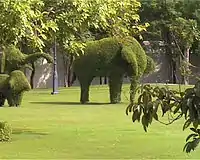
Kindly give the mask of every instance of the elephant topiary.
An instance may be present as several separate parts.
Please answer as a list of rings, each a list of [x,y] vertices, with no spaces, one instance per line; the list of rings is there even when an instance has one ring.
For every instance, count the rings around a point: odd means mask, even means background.
[[[13,71],[16,70],[20,70],[26,67],[30,68],[32,67],[27,64],[34,62],[38,59],[40,58],[44,58],[49,62],[47,63],[51,63],[53,62],[53,58],[48,54],[44,53],[35,53],[27,55],[22,53],[16,46],[12,45],[6,46],[8,47],[3,48],[3,52],[0,59],[0,73],[4,73],[8,74]]]
[[[7,99],[9,106],[19,106],[21,103],[23,97],[23,93],[26,91],[28,91],[32,88],[31,87],[26,77],[23,72],[19,70],[14,70],[16,71],[12,71],[9,75],[7,74],[0,74],[0,106],[3,106],[5,102],[6,98]]]
[[[142,47],[136,39],[132,37],[119,38],[117,37],[111,37],[107,38],[104,38],[100,40],[92,41],[87,42],[84,50],[84,54],[76,58],[73,64],[74,71],[80,84],[81,90],[80,102],[83,103],[89,102],[89,87],[94,77],[99,76],[108,76],[109,80],[110,102],[113,103],[119,103],[121,100],[121,93],[123,78],[125,74],[130,78],[131,84],[130,91],[131,89],[130,96],[130,100],[133,101],[134,99],[136,88],[140,78],[144,74],[148,74],[155,69],[155,63],[150,57],[146,55]]]

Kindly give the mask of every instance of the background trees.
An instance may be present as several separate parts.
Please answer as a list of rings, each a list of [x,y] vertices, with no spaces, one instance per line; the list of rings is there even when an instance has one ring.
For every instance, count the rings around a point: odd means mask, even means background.
[[[169,81],[172,83],[176,83],[180,82],[185,84],[189,84],[188,74],[190,73],[189,70],[189,54],[198,52],[199,25],[199,4],[197,0],[192,1],[182,0],[174,0],[176,1],[168,0],[163,0],[159,1],[157,0],[151,1],[141,0],[142,8],[140,12],[142,22],[149,22],[150,26],[147,32],[143,35],[146,40],[163,41],[165,46],[165,53],[168,61],[169,67]],[[179,78],[177,71],[179,68],[178,63],[181,63],[182,78]]]
[[[46,41],[51,38],[51,33],[56,31],[57,27],[56,28],[56,23],[51,19],[48,18],[48,16],[47,12],[43,10],[43,8],[44,4],[42,0],[34,0],[20,1],[6,0],[0,2],[0,7],[2,8],[0,12],[0,32],[1,36],[0,41],[0,46],[2,47],[6,47],[12,44],[16,45],[23,52],[27,54],[33,54],[38,51],[43,52],[43,48],[45,47],[45,41]],[[32,75],[35,71],[34,62],[32,62],[32,69],[33,67]],[[32,86],[33,88],[33,82],[32,84],[31,82]]]
[[[44,9],[49,12],[49,16],[56,23],[58,27],[58,31],[56,33],[56,39],[59,46],[60,53],[63,55],[64,64],[66,65],[66,75],[65,81],[69,83],[71,76],[71,66],[74,58],[83,52],[84,44],[87,40],[92,40],[110,36],[130,35],[134,35],[138,34],[146,28],[147,24],[141,25],[139,22],[140,18],[139,17],[138,12],[141,6],[140,2],[133,0],[126,0],[122,2],[117,0],[97,0],[89,1],[81,0],[61,1],[57,1],[53,0],[51,1],[44,0]]]

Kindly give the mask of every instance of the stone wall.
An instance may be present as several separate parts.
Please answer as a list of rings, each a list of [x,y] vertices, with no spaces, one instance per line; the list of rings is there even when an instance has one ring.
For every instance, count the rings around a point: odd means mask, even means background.
[[[168,80],[168,73],[169,75],[168,65],[165,54],[163,53],[159,53],[161,54],[154,54],[153,58],[157,64],[156,71],[152,74],[148,76],[142,77],[141,81],[145,83],[166,83]],[[37,88],[51,88],[52,86],[52,69],[53,65],[51,64],[47,64],[45,60],[43,60],[37,64],[36,67],[36,71],[34,81],[34,87]],[[62,56],[59,53],[57,57],[58,67],[58,82],[60,87],[63,87],[64,85],[64,74],[65,70]],[[200,56],[195,55],[191,55],[191,61],[194,66],[197,66],[193,68],[192,69],[192,70],[195,75],[200,76]],[[92,83],[94,85],[98,85],[99,83],[99,79],[98,77],[94,79]],[[194,85],[195,81],[194,79],[190,79],[190,83]],[[29,79],[30,77],[30,71],[27,71],[26,74]],[[128,83],[130,81],[126,78],[124,78],[124,83]],[[75,86],[79,85],[79,84],[76,80],[75,83],[73,85]]]

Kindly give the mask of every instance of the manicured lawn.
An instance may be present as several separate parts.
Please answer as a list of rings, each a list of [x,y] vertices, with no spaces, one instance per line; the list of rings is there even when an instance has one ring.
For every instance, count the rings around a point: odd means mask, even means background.
[[[8,121],[13,126],[13,138],[11,142],[7,143],[0,143],[0,159],[6,159],[11,158],[16,159],[20,159],[24,158],[29,159],[110,159],[199,159],[200,155],[200,149],[190,154],[186,154],[182,152],[183,146],[185,143],[185,139],[188,134],[187,131],[182,132],[182,122],[181,120],[170,126],[164,126],[158,123],[154,122],[148,133],[144,132],[140,124],[132,124],[131,117],[125,116],[125,109],[128,103],[125,96],[129,97],[128,92],[128,87],[126,86],[122,95],[124,103],[116,105],[105,104],[109,102],[108,95],[108,90],[105,86],[103,87],[96,86],[91,88],[91,100],[92,104],[86,105],[81,105],[78,103],[79,99],[79,88],[75,87],[64,89],[60,89],[60,93],[57,95],[50,95],[51,90],[43,89],[37,89],[26,94],[24,99],[23,104],[20,108],[10,108],[8,107],[0,108],[0,119]]]

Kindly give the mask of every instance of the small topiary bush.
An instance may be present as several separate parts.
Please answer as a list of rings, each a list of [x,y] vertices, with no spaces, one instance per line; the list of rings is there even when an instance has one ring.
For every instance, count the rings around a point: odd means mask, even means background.
[[[19,106],[21,103],[23,97],[23,93],[26,91],[29,91],[31,88],[29,83],[26,77],[22,71],[17,70],[12,72],[11,71],[10,75],[4,74],[0,74],[0,106],[3,106],[6,99],[7,99],[9,106]]]
[[[0,122],[0,141],[10,141],[11,139],[12,130],[10,125],[6,122]]]

